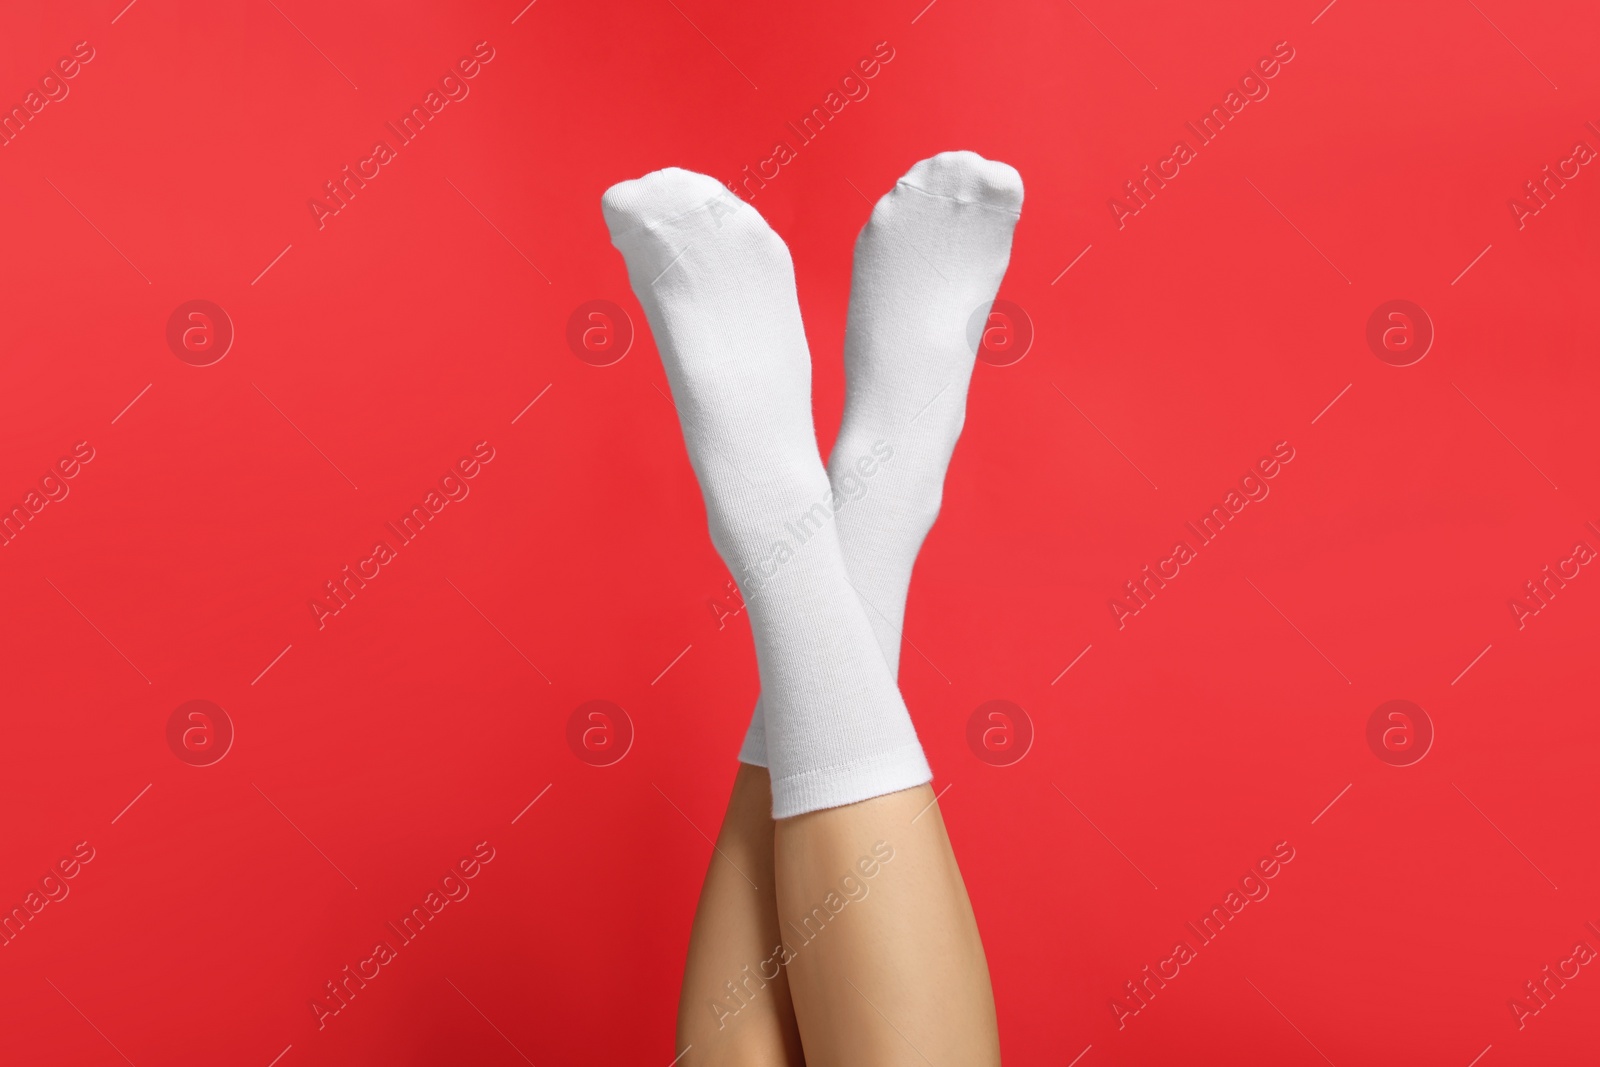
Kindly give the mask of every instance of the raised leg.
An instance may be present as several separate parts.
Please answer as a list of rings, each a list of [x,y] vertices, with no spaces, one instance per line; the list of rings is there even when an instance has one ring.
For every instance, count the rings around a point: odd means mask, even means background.
[[[849,805],[812,812],[777,822],[775,837],[778,917],[793,956],[786,971],[809,1067],[927,1067],[931,1064],[981,1067],[1000,1063],[995,1007],[984,950],[967,893],[931,788],[925,785]]]
[[[677,1045],[683,1067],[797,1067],[804,1062],[782,955],[774,876],[774,823],[770,816],[771,796],[767,770],[741,763],[703,886],[692,929],[679,1006]]]

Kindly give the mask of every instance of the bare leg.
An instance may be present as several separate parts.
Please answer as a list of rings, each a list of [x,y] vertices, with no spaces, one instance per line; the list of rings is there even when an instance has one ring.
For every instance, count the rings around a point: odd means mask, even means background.
[[[774,836],[769,775],[765,769],[741,763],[703,886],[692,930],[679,1006],[677,1051],[687,1050],[680,1067],[735,1065],[742,1067],[785,1067],[804,1063],[781,952],[774,874]]]
[[[785,942],[795,953],[786,970],[807,1061],[812,1067],[950,1064],[975,1067],[1000,1063],[994,1002],[985,955],[971,907],[931,786],[924,785],[849,805],[817,811],[778,821],[775,834],[777,902]]]

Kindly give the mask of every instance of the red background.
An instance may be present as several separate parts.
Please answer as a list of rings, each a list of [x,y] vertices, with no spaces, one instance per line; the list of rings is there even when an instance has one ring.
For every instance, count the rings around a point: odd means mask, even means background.
[[[1520,229],[1507,201],[1581,139],[1599,148],[1592,6],[1457,0],[1132,5],[831,0],[785,8],[707,0],[363,4],[120,0],[9,7],[0,18],[0,100],[15,104],[81,39],[96,56],[0,155],[4,215],[0,496],[9,509],[79,440],[96,456],[0,555],[5,674],[0,900],[11,909],[81,840],[96,856],[0,955],[5,1062],[71,1064],[667,1063],[689,923],[758,679],[743,617],[718,630],[710,602],[725,586],[656,357],[597,206],[605,186],[671,164],[734,179],[883,40],[895,59],[754,201],[791,247],[816,362],[816,416],[825,447],[842,409],[840,354],[853,240],[875,199],[919,157],[963,147],[1016,165],[1028,190],[1003,296],[1027,310],[1037,338],[1021,363],[977,368],[965,434],[910,596],[903,680],[990,954],[1006,1060],[1014,1063],[1563,1064],[1594,1056],[1600,977],[1588,966],[1521,1029],[1507,1003],[1600,923],[1593,653],[1600,583],[1586,568],[1520,630],[1507,602],[1600,523],[1591,409],[1599,386],[1591,327],[1600,182],[1588,166]],[[1106,603],[1281,440],[1296,449],[1270,490],[1120,631]],[[1271,888],[1119,1031],[1110,1001],[1281,840],[1296,851]],[[421,536],[320,631],[307,604],[481,440],[496,456]],[[1107,203],[1282,40],[1295,51],[1270,88],[1120,230]],[[482,840],[496,856],[426,931],[319,1032],[310,1002]],[[428,128],[320,230],[307,204],[481,40],[495,56]],[[1403,369],[1378,360],[1363,337],[1372,310],[1396,297],[1421,304],[1438,333],[1426,359]],[[567,347],[568,315],[597,298],[619,303],[643,331],[621,362],[593,367]],[[1038,736],[1021,763],[987,766],[966,745],[968,715],[994,697],[1026,708]],[[617,701],[637,732],[621,763],[586,766],[564,740],[568,714],[590,698]],[[1366,745],[1367,718],[1387,699],[1416,701],[1438,733],[1421,763],[1391,767]],[[238,332],[224,360],[196,368],[167,348],[167,317],[191,298],[217,302]],[[237,735],[221,762],[191,767],[167,747],[168,716],[193,698],[223,706]]]

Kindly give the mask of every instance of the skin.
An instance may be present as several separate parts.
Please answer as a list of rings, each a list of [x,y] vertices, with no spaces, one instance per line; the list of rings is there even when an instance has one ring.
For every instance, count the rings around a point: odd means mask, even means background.
[[[762,988],[761,969],[772,975],[775,965],[767,963],[780,941],[774,874],[774,823],[770,816],[770,782],[766,769],[741,763],[703,885],[694,920],[680,999],[675,1053],[687,1049],[678,1067],[781,1067],[804,1064],[785,968]],[[716,1012],[709,1005],[718,1001],[729,1012],[740,1003],[730,997],[724,983],[746,981],[743,1006],[733,1015]],[[757,977],[746,980],[745,966]]]
[[[679,1018],[678,1047],[693,1046],[681,1062],[699,1064],[926,1067],[930,1064],[998,1065],[997,1023],[986,959],[968,896],[930,785],[775,822],[770,819],[770,784],[764,769],[741,765],[721,834],[705,884],[691,937]],[[707,1004],[724,982],[742,977],[742,967],[771,959],[780,939],[790,953],[782,974],[761,988],[751,979],[745,1008],[718,1024]],[[760,887],[754,891],[734,863]]]

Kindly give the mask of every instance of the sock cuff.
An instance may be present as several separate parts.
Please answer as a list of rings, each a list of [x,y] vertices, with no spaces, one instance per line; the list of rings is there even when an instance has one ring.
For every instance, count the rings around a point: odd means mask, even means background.
[[[739,763],[766,769],[769,765],[766,747],[765,717],[761,702],[757,701],[738,756]]]
[[[928,783],[933,777],[920,742],[913,741],[887,752],[843,764],[809,770],[772,780],[773,818],[779,819],[854,803]]]

